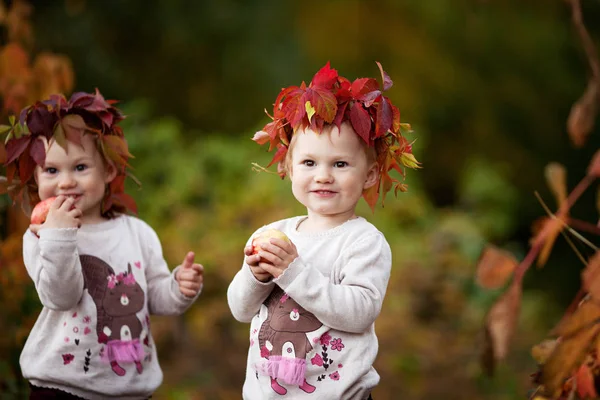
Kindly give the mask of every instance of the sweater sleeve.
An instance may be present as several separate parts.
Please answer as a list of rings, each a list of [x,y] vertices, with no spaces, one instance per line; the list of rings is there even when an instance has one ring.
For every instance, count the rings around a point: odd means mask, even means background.
[[[46,228],[39,231],[39,238],[28,229],[23,236],[23,257],[26,268],[34,284],[42,305],[52,310],[59,311],[66,311],[77,305],[81,298],[83,293],[84,282],[81,265],[77,248],[77,228],[61,229]]]
[[[144,246],[144,256],[146,260],[146,275],[148,291],[148,306],[151,314],[162,315],[181,315],[194,302],[201,292],[201,289],[195,297],[188,297],[182,294],[175,278],[176,269],[171,272],[166,261],[163,256],[161,243],[155,231],[148,225],[144,223],[143,235],[141,239]]]
[[[329,277],[323,275],[315,266],[304,263],[301,257],[297,258],[275,282],[298,303],[308,311],[312,312],[322,323],[336,330],[357,333],[363,332],[372,325],[380,312],[387,287],[391,269],[391,250],[382,233],[378,232],[362,238],[342,251],[347,253],[342,262],[341,268],[337,271],[339,284],[331,282]]]
[[[259,311],[261,305],[273,289],[275,285],[272,281],[262,282],[255,278],[250,269],[249,265],[244,262],[241,268],[234,277],[227,290],[227,298],[230,309],[235,319],[241,322],[248,323]],[[246,247],[251,241],[253,234],[246,244]]]

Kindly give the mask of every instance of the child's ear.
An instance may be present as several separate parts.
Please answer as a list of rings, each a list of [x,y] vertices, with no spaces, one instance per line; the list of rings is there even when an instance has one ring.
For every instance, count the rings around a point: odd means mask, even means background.
[[[363,189],[367,189],[371,187],[377,183],[379,178],[378,165],[375,161],[370,167],[367,173],[367,175]]]
[[[117,175],[117,169],[115,165],[111,162],[107,162],[109,163],[106,163],[105,174],[105,185],[113,181]]]

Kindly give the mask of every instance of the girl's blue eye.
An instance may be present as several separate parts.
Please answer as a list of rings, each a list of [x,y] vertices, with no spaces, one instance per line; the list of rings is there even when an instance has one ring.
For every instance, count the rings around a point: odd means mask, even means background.
[[[80,164],[76,166],[76,170],[78,171],[82,171],[86,169],[87,167],[87,166],[83,164]]]
[[[56,168],[48,167],[50,168],[46,168],[45,171],[46,173],[53,174],[57,172]]]
[[[348,163],[343,161],[338,161],[333,165],[338,168],[342,168],[348,165]]]

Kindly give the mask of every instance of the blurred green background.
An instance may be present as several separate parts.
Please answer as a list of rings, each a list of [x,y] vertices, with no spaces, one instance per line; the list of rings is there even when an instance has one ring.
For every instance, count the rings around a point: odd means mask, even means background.
[[[403,122],[413,124],[414,151],[424,168],[408,174],[409,193],[389,196],[373,215],[362,201],[358,210],[388,237],[394,256],[392,276],[381,316],[376,324],[381,346],[376,366],[383,380],[373,393],[374,399],[523,399],[530,388],[529,375],[537,368],[528,350],[547,335],[579,288],[582,263],[560,237],[545,269],[531,269],[526,276],[522,311],[511,354],[490,379],[479,368],[484,315],[501,291],[482,290],[473,280],[478,254],[487,242],[509,250],[520,260],[527,251],[532,223],[545,213],[533,192],[537,190],[552,210],[557,206],[544,180],[544,166],[553,160],[566,166],[570,190],[583,176],[600,143],[597,126],[581,149],[573,147],[565,130],[569,110],[585,89],[590,71],[565,0],[306,0],[301,2],[264,0],[104,0],[29,1],[34,40],[30,45],[31,55],[49,51],[69,57],[74,73],[74,92],[100,89],[106,98],[117,99],[128,117],[123,124],[133,155],[132,166],[143,187],[129,186],[139,206],[139,216],[153,226],[161,238],[166,258],[174,268],[190,248],[205,267],[205,289],[199,300],[182,318],[157,318],[154,323],[165,378],[157,399],[240,399],[247,351],[248,325],[235,322],[227,307],[225,294],[228,283],[241,265],[243,246],[249,235],[264,223],[305,212],[291,195],[289,183],[272,174],[253,172],[251,162],[267,165],[272,155],[249,139],[268,121],[263,109],[270,109],[280,88],[309,80],[328,61],[345,77],[380,76],[375,61],[380,61],[395,83],[387,94],[400,109]],[[17,363],[19,350],[40,307],[32,285],[22,269],[3,267],[0,280],[0,323],[8,337],[0,340],[0,399],[21,399],[25,390]],[[586,25],[596,45],[600,37],[600,1],[581,0]],[[573,207],[572,216],[596,224],[596,185]],[[21,233],[3,229],[3,257],[19,255]],[[5,216],[11,202],[3,196],[0,206]]]

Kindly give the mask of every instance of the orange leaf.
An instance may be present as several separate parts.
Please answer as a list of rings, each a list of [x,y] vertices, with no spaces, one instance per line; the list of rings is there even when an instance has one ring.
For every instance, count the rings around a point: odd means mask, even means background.
[[[494,289],[502,287],[512,275],[518,264],[516,258],[510,253],[504,250],[498,248],[492,245],[487,245],[483,250],[478,261],[477,265],[476,280],[479,285],[487,289]]]
[[[561,391],[564,381],[572,374],[574,369],[578,368],[591,344],[592,340],[596,337],[600,329],[598,322],[600,315],[600,306],[590,301],[586,301],[580,305],[570,317],[565,320],[558,330],[561,337],[556,347],[542,368],[542,382],[549,396],[557,396]]]
[[[583,147],[588,135],[592,131],[597,113],[597,84],[593,78],[588,83],[586,90],[583,94],[572,107],[567,122],[567,130],[572,143],[577,147]]]
[[[543,227],[539,234],[537,235],[536,240],[543,240],[544,244],[540,252],[537,261],[538,268],[544,266],[548,259],[553,246],[556,239],[562,230],[564,225],[563,219],[558,218],[545,218],[543,223]]]
[[[596,252],[591,258],[588,262],[587,266],[582,272],[582,279],[584,288],[596,301],[600,301],[600,252]]]
[[[510,342],[514,334],[520,311],[522,289],[519,281],[514,280],[506,291],[492,307],[486,316],[485,327],[485,339],[486,339],[483,357],[484,363],[484,367],[490,375],[493,374],[496,362],[505,358],[508,353]]]

